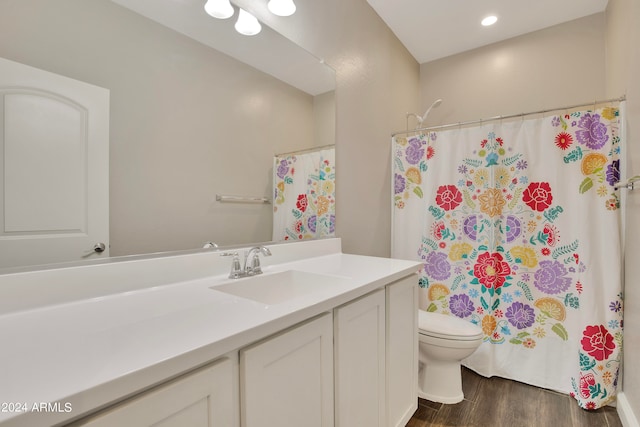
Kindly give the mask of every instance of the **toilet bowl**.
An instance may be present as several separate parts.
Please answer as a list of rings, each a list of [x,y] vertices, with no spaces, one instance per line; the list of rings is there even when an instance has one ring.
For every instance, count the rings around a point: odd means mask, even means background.
[[[462,389],[461,372],[461,360],[471,355],[482,344],[483,336],[481,328],[458,317],[419,310],[419,355],[418,396],[431,401],[449,404],[457,403],[463,400],[464,396]]]

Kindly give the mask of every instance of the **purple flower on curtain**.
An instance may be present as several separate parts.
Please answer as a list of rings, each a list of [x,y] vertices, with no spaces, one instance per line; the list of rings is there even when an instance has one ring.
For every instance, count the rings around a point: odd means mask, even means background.
[[[617,313],[621,311],[622,310],[622,306],[620,302],[621,301],[614,301],[609,304],[609,306],[610,310]]]
[[[449,307],[452,313],[458,317],[464,318],[470,315],[475,311],[475,307],[473,303],[470,299],[468,295],[464,294],[454,295],[450,298],[449,303]]]
[[[435,280],[447,280],[450,276],[450,271],[451,267],[447,259],[447,255],[445,253],[437,252],[430,252],[426,257],[424,267],[425,273],[430,277]]]
[[[405,178],[401,175],[396,173],[394,179],[394,193],[397,194],[401,193],[405,190],[406,184]]]
[[[508,215],[506,221],[506,239],[508,243],[513,242],[521,233],[521,224],[519,220],[516,216]]]
[[[330,233],[334,233],[335,231],[335,215],[331,213],[330,218],[329,231]]]
[[[534,279],[534,284],[539,290],[548,294],[557,294],[566,291],[570,286],[572,278],[566,277],[567,271],[563,264],[557,261],[544,260],[539,262],[539,269],[535,272]]]
[[[608,183],[612,186],[616,184],[616,183],[620,181],[620,169],[619,171],[620,161],[615,159],[612,163],[607,166],[606,175],[606,179]]]
[[[600,115],[596,114],[585,113],[580,119],[577,125],[580,129],[576,131],[576,137],[579,143],[586,145],[588,148],[596,150],[602,148],[609,138],[606,125],[600,122]]]
[[[409,144],[405,152],[406,159],[408,163],[413,164],[417,164],[423,157],[425,153],[422,147],[422,141],[417,138],[413,138],[408,141]]]
[[[507,308],[505,315],[509,322],[514,326],[519,329],[523,329],[529,327],[534,324],[535,318],[535,314],[534,309],[530,306],[526,304],[519,302],[515,302]]]
[[[281,179],[282,179],[286,176],[289,171],[287,160],[281,160],[279,166],[278,164],[277,172],[277,176]]]
[[[313,233],[315,233],[317,228],[317,216],[315,215],[311,215],[307,220],[307,226],[309,230]]]
[[[471,240],[475,241],[477,237],[477,215],[470,215],[464,219],[463,228],[464,234]]]

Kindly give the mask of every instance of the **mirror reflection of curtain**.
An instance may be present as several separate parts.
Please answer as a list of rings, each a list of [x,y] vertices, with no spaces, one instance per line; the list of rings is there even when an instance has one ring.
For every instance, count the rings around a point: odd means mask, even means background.
[[[424,264],[419,280],[422,309],[458,317],[483,327],[484,344],[462,363],[486,377],[495,375],[571,394],[583,409],[596,409],[609,403],[615,396],[622,353],[621,224],[620,194],[614,187],[619,180],[623,142],[623,103],[620,108],[614,106],[555,115],[550,117],[487,123],[479,126],[394,138],[394,188],[393,257],[420,259]]]
[[[274,158],[274,189],[273,240],[303,240],[335,236],[335,147],[306,153],[277,155]]]

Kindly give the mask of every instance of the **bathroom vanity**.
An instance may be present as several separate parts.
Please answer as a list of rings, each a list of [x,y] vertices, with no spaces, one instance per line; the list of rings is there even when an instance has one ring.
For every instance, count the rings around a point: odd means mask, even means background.
[[[263,275],[229,280],[230,259],[215,251],[0,275],[0,404],[0,426],[88,425],[93,426],[136,425],[193,426],[404,426],[417,407],[417,282],[415,274],[420,264],[416,262],[342,254],[339,239],[268,245],[273,255],[262,260]]]

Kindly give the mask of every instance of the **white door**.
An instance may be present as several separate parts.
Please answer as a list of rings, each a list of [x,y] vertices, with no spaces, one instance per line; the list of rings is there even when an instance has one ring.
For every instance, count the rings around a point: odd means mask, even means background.
[[[109,90],[59,75],[0,58],[0,268],[71,261],[108,255],[109,113]],[[104,244],[104,252],[94,251],[94,245]]]

